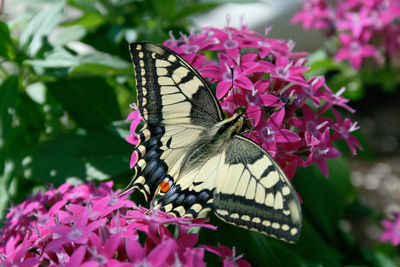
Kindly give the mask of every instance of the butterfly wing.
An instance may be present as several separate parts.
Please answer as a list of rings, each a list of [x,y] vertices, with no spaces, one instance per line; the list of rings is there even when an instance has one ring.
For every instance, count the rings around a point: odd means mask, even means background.
[[[145,122],[156,125],[177,124],[181,124],[198,125],[207,127],[214,124],[223,119],[223,112],[217,100],[198,72],[172,50],[154,43],[138,42],[130,45],[131,55],[135,71],[138,106],[140,112]]]
[[[184,157],[188,152],[189,146],[197,141],[210,127],[223,119],[222,109],[208,86],[201,77],[199,73],[178,55],[169,49],[154,43],[138,42],[130,45],[130,50],[135,72],[138,108],[145,122],[144,126],[139,133],[139,142],[134,152],[137,158],[137,163],[134,168],[136,175],[128,189],[137,188],[144,193],[146,199],[152,198],[160,190],[159,185],[166,177],[175,182],[178,178]]]
[[[258,145],[249,139],[241,135],[237,135],[229,141],[225,147],[225,165],[224,174],[219,177],[214,194],[213,204],[213,208],[217,216],[227,222],[245,228],[258,231],[273,237],[290,242],[296,242],[300,233],[301,223],[301,210],[298,198],[294,189],[284,173],[279,166],[268,153]]]
[[[223,151],[214,155],[210,155],[209,160],[202,166],[184,174],[170,191],[165,194],[160,203],[165,211],[178,216],[185,216],[196,217],[201,213],[212,209],[220,219],[237,226],[264,233],[269,236],[290,242],[294,242],[298,239],[301,227],[301,210],[298,198],[293,187],[281,169],[268,153],[258,145],[244,136],[237,135],[225,144]]]

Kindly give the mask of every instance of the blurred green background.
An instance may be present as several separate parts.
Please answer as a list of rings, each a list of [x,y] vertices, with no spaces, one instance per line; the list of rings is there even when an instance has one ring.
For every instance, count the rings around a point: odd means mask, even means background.
[[[217,23],[224,22],[214,27],[224,27],[226,14],[232,12],[233,4],[225,5],[229,1],[138,0],[110,0],[106,1],[78,0],[61,1],[49,0],[3,1],[0,28],[0,217],[4,218],[8,206],[21,202],[29,195],[51,184],[57,186],[67,181],[78,182],[115,180],[116,188],[125,188],[133,174],[128,165],[133,147],[123,139],[129,134],[129,124],[124,120],[131,110],[129,104],[136,101],[134,80],[127,43],[139,40],[162,42],[174,35],[187,34],[192,26],[201,26],[201,22]],[[328,162],[331,172],[329,179],[324,178],[315,166],[298,170],[293,182],[303,200],[304,227],[299,243],[292,245],[225,224],[212,216],[212,223],[218,226],[218,231],[202,230],[199,241],[203,244],[221,244],[236,247],[238,253],[254,265],[288,266],[396,266],[399,262],[399,249],[376,241],[379,222],[388,205],[393,205],[393,197],[381,192],[387,199],[381,203],[378,192],[379,186],[372,187],[362,179],[372,173],[371,168],[382,166],[381,158],[390,159],[384,166],[397,166],[399,154],[390,144],[386,150],[379,141],[382,134],[399,138],[399,131],[392,131],[398,121],[390,112],[398,115],[398,109],[381,112],[386,108],[395,107],[399,97],[399,75],[392,69],[353,71],[347,64],[335,62],[313,42],[301,42],[297,28],[289,25],[290,12],[300,5],[290,1],[283,1],[272,25],[271,37],[290,38],[287,34],[294,31],[299,39],[299,49],[314,51],[309,64],[312,68],[310,75],[325,74],[332,88],[337,90],[344,85],[350,86],[346,97],[351,98],[358,112],[353,119],[363,121],[367,129],[365,133],[357,133],[365,149],[356,160],[349,161],[345,144],[337,145],[345,155]],[[261,5],[268,9],[277,10],[273,1],[266,2],[246,1],[244,5],[235,4],[244,12],[245,18],[253,16],[245,13],[248,7]],[[379,113],[377,120],[388,119],[392,127],[370,125]],[[134,194],[135,202],[144,203],[140,194]],[[210,265],[219,265],[216,258],[209,256]],[[263,32],[263,26],[249,25]],[[399,178],[393,182],[400,189]],[[232,21],[241,19],[232,15]],[[324,41],[320,35],[315,40]]]

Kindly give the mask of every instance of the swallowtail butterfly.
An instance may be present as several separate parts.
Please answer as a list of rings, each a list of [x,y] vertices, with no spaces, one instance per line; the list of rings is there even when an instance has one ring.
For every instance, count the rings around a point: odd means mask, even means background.
[[[135,168],[135,175],[129,188],[139,189],[148,200],[160,195],[158,203],[165,212],[178,216],[196,217],[201,213],[212,210],[222,220],[237,226],[260,232],[272,237],[290,242],[298,241],[301,225],[301,209],[295,190],[282,170],[270,155],[260,146],[240,133],[245,126],[245,116],[239,113],[229,118],[224,118],[223,110],[207,84],[198,72],[180,56],[164,46],[147,42],[139,42],[129,45],[135,72],[138,108],[145,123],[139,134],[139,142],[134,152],[138,158]]]

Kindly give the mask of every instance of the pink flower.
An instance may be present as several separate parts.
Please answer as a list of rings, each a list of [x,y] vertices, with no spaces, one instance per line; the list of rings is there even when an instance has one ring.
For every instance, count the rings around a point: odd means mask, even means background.
[[[130,131],[131,135],[126,138],[127,139],[125,140],[134,145],[136,145],[138,141],[138,136],[135,131],[138,126],[142,120],[140,113],[137,109],[136,104],[133,104],[132,106],[133,110],[128,116],[126,120],[127,121],[132,121],[130,125]]]
[[[234,246],[232,250],[225,246],[218,244],[218,246],[217,247],[213,246],[209,246],[205,245],[203,246],[206,250],[211,252],[217,255],[223,259],[223,266],[226,267],[232,267],[236,266],[241,267],[251,267],[250,263],[242,259],[242,255],[236,256],[235,248]]]
[[[362,62],[363,58],[372,58],[377,57],[378,51],[374,46],[361,41],[360,39],[354,39],[351,35],[347,34],[340,34],[339,38],[343,47],[339,49],[335,55],[334,59],[340,61],[344,60],[348,60],[353,68],[357,70],[361,67]]]
[[[313,137],[311,142],[312,144],[310,151],[311,152],[307,159],[306,158],[305,165],[308,166],[315,162],[316,162],[320,170],[324,176],[328,177],[329,173],[328,166],[325,160],[327,158],[335,158],[339,156],[340,152],[336,149],[331,146],[330,142],[331,142],[329,133],[329,129],[326,129],[322,134],[320,139]]]
[[[364,58],[373,58],[377,64],[381,64],[387,59],[394,56],[398,56],[398,49],[392,49],[394,42],[396,47],[399,47],[398,41],[396,41],[400,27],[398,20],[400,17],[400,5],[398,0],[387,0],[383,1],[379,0],[364,1],[354,0],[333,1],[321,0],[303,0],[303,6],[301,11],[294,15],[292,19],[293,23],[302,23],[304,28],[325,29],[327,35],[337,37],[341,40],[336,53],[335,59],[339,61],[348,60],[353,68],[358,69],[362,66]]]
[[[374,20],[371,15],[373,15],[369,12],[371,11],[366,8],[362,8],[360,12],[356,12],[352,13],[350,12],[346,12],[343,19],[339,18],[338,19],[336,23],[338,30],[344,31],[349,30],[351,34],[354,38],[360,38],[363,31],[374,23]]]
[[[400,212],[395,212],[394,214],[393,212],[394,220],[388,220],[386,219],[382,220],[382,224],[384,228],[384,230],[381,234],[379,238],[380,241],[390,241],[394,246],[398,246],[400,243]]]
[[[351,121],[348,117],[343,120],[339,112],[334,109],[332,109],[335,115],[337,121],[338,122],[333,125],[333,129],[336,131],[332,136],[332,140],[335,140],[344,139],[349,147],[353,155],[355,155],[356,151],[355,147],[356,147],[361,150],[363,149],[357,138],[351,135],[351,133],[359,129],[357,122],[353,123]]]
[[[73,214],[71,220],[69,217],[68,219],[70,226],[64,225],[66,224],[61,224],[51,227],[51,231],[56,234],[60,235],[60,237],[52,241],[46,246],[46,250],[50,250],[56,252],[60,246],[70,242],[73,242],[77,244],[83,244],[87,243],[88,239],[88,235],[99,227],[107,221],[105,219],[98,220],[88,224],[88,212],[87,208],[81,208],[79,213]]]
[[[327,6],[326,1],[322,0],[303,0],[304,4],[303,5],[303,10],[299,12],[292,17],[291,22],[294,23],[302,22],[304,28],[307,29],[313,28],[317,29],[321,29],[328,28],[331,24],[332,12]]]
[[[308,86],[304,79],[302,73],[310,68],[303,66],[299,66],[295,64],[285,56],[281,56],[276,59],[275,65],[266,61],[262,63],[265,67],[265,72],[271,74],[271,77],[282,80],[290,82],[304,86]]]
[[[313,111],[308,105],[304,105],[302,109],[304,118],[294,117],[291,118],[291,124],[301,130],[304,131],[304,135],[305,139],[307,145],[312,146],[316,142],[318,142],[321,137],[324,130],[330,127],[332,123],[331,119],[322,117],[323,118],[317,118],[316,114]]]
[[[285,129],[282,126],[283,120],[284,122],[285,110],[281,108],[270,116],[266,122],[263,120],[260,121],[259,125],[257,125],[255,133],[257,135],[256,139],[262,146],[266,150],[273,156],[275,156],[277,151],[277,143],[294,143],[300,141],[300,137],[295,132]]]
[[[150,264],[154,266],[205,266],[204,257],[204,249],[196,246],[198,239],[198,234],[190,233],[189,229],[193,227],[205,227],[216,230],[214,226],[206,224],[207,219],[200,219],[176,218],[161,211],[147,209],[135,206],[133,202],[125,199],[127,195],[117,198],[118,192],[112,191],[112,183],[108,182],[96,187],[92,184],[86,184],[75,187],[68,184],[63,185],[56,189],[52,188],[44,194],[40,193],[27,199],[22,203],[11,209],[3,226],[0,231],[0,260],[3,266],[88,266],[133,266],[133,264]],[[167,229],[167,225],[176,225],[179,229],[179,234],[175,236]],[[139,242],[139,232],[142,232],[143,242]],[[46,218],[43,223],[38,213]]]
[[[219,60],[219,66],[212,65],[208,65],[202,68],[201,72],[203,76],[211,79],[214,81],[219,81],[217,86],[216,93],[217,98],[219,99],[225,96],[231,88],[235,87],[240,88],[246,90],[251,90],[253,85],[248,76],[258,65],[257,63],[251,61],[251,58],[245,57],[240,60],[246,64],[238,65],[236,61],[228,55],[223,53],[218,54]]]

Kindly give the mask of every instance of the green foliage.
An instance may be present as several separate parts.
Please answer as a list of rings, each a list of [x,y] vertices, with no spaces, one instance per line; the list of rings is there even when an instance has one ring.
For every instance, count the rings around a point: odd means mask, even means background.
[[[122,187],[127,185],[131,178],[129,163],[132,148],[124,139],[128,134],[128,125],[124,120],[130,111],[129,104],[135,101],[132,67],[128,50],[128,44],[138,39],[160,42],[168,38],[170,30],[176,34],[183,32],[190,26],[187,16],[207,11],[219,4],[175,0],[169,1],[132,1],[50,0],[36,1],[20,0],[14,4],[20,4],[23,11],[8,23],[0,22],[0,171],[0,217],[4,216],[7,205],[12,202],[17,203],[31,193],[23,187],[39,188],[51,183],[57,186],[72,178],[75,182],[114,180]]]

